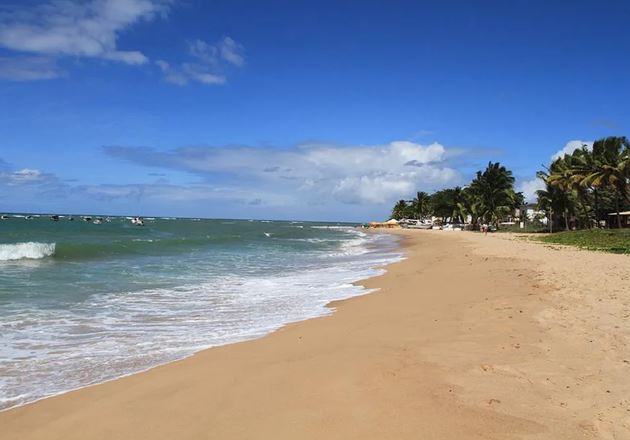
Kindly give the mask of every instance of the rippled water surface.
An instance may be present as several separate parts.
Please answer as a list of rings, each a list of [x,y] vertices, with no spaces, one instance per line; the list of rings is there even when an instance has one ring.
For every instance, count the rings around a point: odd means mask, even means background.
[[[298,222],[180,219],[146,219],[144,227],[135,226],[126,218],[112,218],[100,224],[63,218],[57,223],[45,217],[29,219],[18,217],[0,221],[0,410],[51,395],[146,369],[159,364],[184,357],[204,348],[261,336],[289,322],[329,313],[325,305],[329,301],[366,293],[364,289],[351,283],[378,273],[378,267],[398,259],[394,237],[366,233],[347,225]]]

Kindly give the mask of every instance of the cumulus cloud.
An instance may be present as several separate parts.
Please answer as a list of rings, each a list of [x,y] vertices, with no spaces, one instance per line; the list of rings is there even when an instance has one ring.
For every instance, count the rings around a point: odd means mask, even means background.
[[[592,150],[593,145],[593,141],[572,140],[572,141],[567,142],[565,146],[560,150],[553,154],[551,158],[552,161],[565,156],[565,155],[573,153],[574,151],[583,147],[584,145],[588,150]]]
[[[70,57],[84,57],[123,63],[129,65],[142,65],[150,62],[148,56],[138,49],[120,49],[118,42],[120,35],[138,22],[153,20],[157,17],[166,17],[174,0],[49,0],[43,3],[24,7],[0,8],[0,47],[16,52],[15,56],[0,57],[0,79],[22,81],[53,79],[62,76],[63,72],[58,65],[60,60]],[[212,45],[199,39],[188,43],[187,61],[174,63],[161,58],[149,64],[160,69],[168,82],[179,85],[195,82],[213,85],[226,83],[226,71],[232,67],[242,67],[245,63],[244,47],[228,35]]]
[[[140,165],[190,172],[210,181],[219,174],[223,180],[236,187],[259,188],[267,193],[293,200],[312,202],[332,199],[342,203],[388,203],[398,198],[409,196],[417,189],[431,189],[446,186],[460,181],[460,174],[446,163],[447,150],[440,144],[423,145],[405,141],[399,141],[383,145],[345,146],[318,144],[306,144],[291,149],[239,146],[211,147],[188,147],[167,151],[159,151],[154,149],[119,146],[105,147],[105,152],[111,156]]]
[[[119,35],[135,23],[167,14],[171,0],[96,0],[84,1],[62,0],[51,0],[31,7],[0,9],[0,47],[32,56],[5,57],[0,62],[0,78],[16,80],[30,80],[51,79],[59,76],[60,72],[54,61],[61,57],[88,57],[120,62],[131,65],[148,63],[148,57],[139,50],[121,50],[118,46]]]
[[[119,61],[130,64],[141,64],[147,61],[146,56],[137,50],[126,51],[117,49],[117,40],[120,33],[131,25],[143,19],[149,20],[160,14],[165,14],[168,9],[168,2],[161,0],[94,0],[86,2],[66,1],[50,1],[13,14],[5,13],[0,16],[0,45],[10,50],[39,54],[94,57]]]
[[[206,146],[186,147],[162,151],[156,149],[121,146],[104,147],[104,152],[111,158],[127,161],[143,168],[139,174],[146,176],[146,182],[130,183],[119,180],[94,184],[83,184],[73,179],[62,179],[51,173],[31,167],[13,167],[0,160],[0,197],[5,205],[24,209],[36,209],[81,211],[87,209],[120,211],[125,213],[137,210],[198,215],[270,216],[274,217],[333,218],[338,215],[349,219],[389,211],[392,201],[413,196],[417,190],[432,190],[461,183],[461,176],[451,164],[452,152],[438,143],[423,145],[411,142],[401,141],[378,145],[345,146],[311,143],[288,148],[237,146],[210,147]],[[166,172],[170,180],[158,178]]]
[[[518,190],[522,192],[524,197],[527,202],[534,202],[537,200],[537,196],[536,191],[540,190],[545,189],[545,185],[543,181],[536,177],[529,180],[522,181],[519,186]]]
[[[225,71],[230,65],[240,67],[244,65],[245,60],[243,47],[230,37],[224,37],[213,45],[199,39],[189,43],[188,52],[190,60],[179,65],[174,65],[164,60],[156,60],[156,64],[162,71],[166,80],[171,83],[179,85],[184,85],[194,81],[209,85],[222,84],[226,82]]]
[[[537,200],[536,190],[537,191],[545,188],[545,183],[540,179],[536,177],[531,179],[522,181],[519,185],[519,189],[523,194],[526,201],[533,202]],[[572,140],[567,142],[563,148],[554,153],[551,157],[551,161],[564,157],[565,155],[573,153],[575,150],[580,149],[585,145],[588,150],[592,150],[593,145],[592,141]]]

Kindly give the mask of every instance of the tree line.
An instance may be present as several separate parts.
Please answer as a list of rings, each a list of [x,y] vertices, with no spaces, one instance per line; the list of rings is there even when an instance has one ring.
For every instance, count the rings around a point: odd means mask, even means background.
[[[413,200],[399,200],[392,210],[391,217],[398,220],[403,218],[420,219],[426,219],[432,217],[439,217],[446,221],[457,223],[463,223],[469,219],[474,229],[480,224],[492,224],[498,227],[500,221],[513,213],[524,204],[523,194],[514,190],[514,178],[512,172],[500,164],[490,162],[485,170],[477,172],[475,178],[465,187],[448,188],[429,194],[425,192],[418,192]]]
[[[595,141],[591,149],[586,145],[557,159],[536,174],[544,184],[544,189],[538,190],[536,207],[547,220],[548,227],[553,230],[588,228],[608,226],[621,227],[620,212],[630,209],[630,143],[626,137],[608,137]],[[515,215],[517,208],[523,212],[525,201],[522,193],[515,191],[513,173],[500,164],[490,162],[485,170],[477,172],[475,178],[465,187],[448,188],[432,193],[418,192],[413,200],[399,200],[392,209],[391,218],[400,219],[404,218],[421,219],[439,217],[446,221],[461,223],[469,220],[474,228],[483,223],[499,226],[500,222]]]
[[[539,209],[547,213],[551,221],[551,225],[557,229],[589,228],[607,226],[621,227],[621,217],[619,213],[630,208],[630,143],[626,137],[608,137],[595,141],[591,150],[585,145],[571,153],[555,159],[548,167],[536,174],[544,182],[545,188],[537,192]],[[609,213],[617,213],[610,217]]]

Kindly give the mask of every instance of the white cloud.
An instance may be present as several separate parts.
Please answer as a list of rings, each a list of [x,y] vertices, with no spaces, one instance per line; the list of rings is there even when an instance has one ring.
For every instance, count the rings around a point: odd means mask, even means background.
[[[96,0],[84,1],[62,0],[49,0],[48,2],[14,11],[0,13],[0,46],[13,51],[34,54],[31,58],[17,57],[5,58],[0,68],[0,76],[5,79],[32,80],[56,78],[60,73],[51,65],[57,57],[88,57],[120,62],[131,65],[148,63],[148,57],[138,50],[120,50],[117,44],[120,33],[141,20],[150,20],[167,13],[171,0]]]
[[[14,51],[20,55],[0,58],[0,79],[25,81],[58,78],[63,72],[57,67],[57,61],[69,57],[84,57],[123,63],[129,65],[141,65],[149,63],[149,58],[140,50],[124,50],[118,47],[119,36],[136,23],[166,16],[174,0],[49,0],[43,3],[28,7],[0,9],[0,47]],[[225,71],[230,67],[241,67],[245,64],[244,47],[232,38],[226,36],[213,45],[197,39],[188,44],[188,60],[179,64],[163,60],[154,61],[168,82],[183,86],[191,81],[214,85],[226,83]]]
[[[265,216],[283,218],[336,218],[355,219],[385,214],[396,199],[412,197],[417,190],[432,190],[460,183],[462,178],[450,164],[451,150],[437,143],[425,145],[401,141],[378,145],[343,146],[324,144],[307,144],[285,149],[268,147],[227,146],[219,147],[191,147],[162,151],[146,148],[122,147],[106,147],[105,152],[111,157],[122,159],[144,167],[168,170],[168,180],[164,180],[161,170],[143,170],[139,175],[148,175],[146,181],[132,184],[123,181],[82,184],[73,179],[60,179],[55,174],[32,168],[15,168],[0,159],[0,195],[3,205],[32,210],[44,209],[79,211],[91,210],[127,213],[151,210],[172,214],[204,215]]]
[[[168,2],[156,0],[93,0],[88,2],[66,1],[51,1],[31,8],[18,15],[0,15],[0,45],[11,50],[40,54],[94,57],[120,61],[131,64],[140,64],[147,61],[146,56],[137,51],[122,51],[117,48],[117,40],[120,32],[142,19],[150,20],[159,14],[166,14],[168,7]]]
[[[219,43],[218,47],[222,58],[229,63],[238,66],[243,66],[245,62],[243,51],[244,51],[243,46],[238,43],[230,37],[226,37]]]
[[[222,84],[226,82],[226,78],[224,72],[229,64],[238,67],[243,66],[245,61],[242,46],[230,37],[224,37],[213,45],[199,39],[189,43],[188,53],[192,61],[185,62],[178,66],[174,66],[166,61],[162,60],[158,60],[155,62],[162,71],[166,80],[171,83],[179,85],[185,85],[192,81],[213,85]]]
[[[51,174],[41,172],[41,170],[24,168],[20,170],[14,171],[0,172],[0,182],[11,186],[41,184],[53,181],[57,179]]]
[[[446,150],[441,144],[422,145],[405,141],[400,141],[382,145],[353,146],[349,147],[333,145],[309,144],[290,149],[261,148],[240,146],[212,147],[188,147],[165,152],[144,148],[122,147],[107,147],[106,152],[110,155],[142,165],[173,169],[190,172],[207,179],[219,174],[232,185],[239,188],[255,188],[286,200],[313,203],[336,201],[344,203],[389,203],[397,198],[410,196],[418,189],[433,189],[456,183],[460,180],[460,174],[446,163]]]
[[[28,200],[34,198],[46,202],[63,197],[68,185],[60,181],[54,174],[42,171],[37,169],[25,168],[17,170],[12,169],[7,165],[3,166],[0,162],[0,199],[9,200],[15,203],[23,203]]]
[[[537,200],[536,190],[545,189],[545,184],[540,178],[535,177],[529,180],[522,181],[519,186],[519,190],[523,193],[526,201],[533,202]],[[560,150],[554,153],[551,157],[552,161],[563,157],[568,154],[570,154],[584,146],[589,150],[592,150],[593,145],[593,141],[571,140],[565,144],[565,146]]]
[[[576,150],[582,148],[583,145],[586,145],[587,149],[592,150],[593,145],[593,141],[572,140],[568,142],[563,148],[552,155],[551,159],[552,161],[565,156],[565,155],[573,153]]]
[[[521,182],[519,186],[519,190],[523,193],[524,197],[527,202],[535,202],[537,199],[537,195],[535,191],[545,189],[545,185],[543,181],[536,177],[535,178]]]

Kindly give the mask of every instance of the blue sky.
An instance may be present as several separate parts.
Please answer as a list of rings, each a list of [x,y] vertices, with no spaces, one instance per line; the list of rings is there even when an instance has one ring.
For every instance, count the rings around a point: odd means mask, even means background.
[[[0,211],[27,211],[254,218],[364,220],[386,217],[394,200],[411,197],[417,190],[432,190],[464,183],[490,160],[502,162],[515,173],[519,188],[530,194],[536,187],[534,172],[560,150],[608,135],[629,135],[630,69],[629,3],[624,1],[333,1],[88,0],[82,1],[0,1]]]

